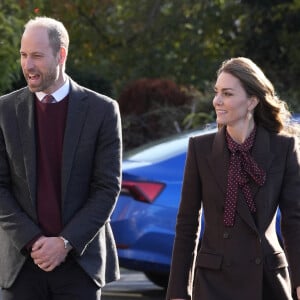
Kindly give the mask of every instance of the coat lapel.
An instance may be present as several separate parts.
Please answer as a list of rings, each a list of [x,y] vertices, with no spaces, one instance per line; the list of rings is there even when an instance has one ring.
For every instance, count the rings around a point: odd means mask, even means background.
[[[226,145],[225,140],[225,129],[224,126],[221,130],[216,133],[213,143],[212,148],[212,152],[208,156],[208,162],[211,169],[216,179],[216,181],[219,187],[224,195],[226,194],[227,180],[227,172],[224,170],[228,170],[229,162],[229,152]],[[221,203],[223,206],[223,199],[220,198]]]
[[[270,136],[268,132],[262,127],[258,127],[254,144],[252,152],[252,155],[254,159],[257,163],[259,167],[260,167],[267,172],[271,166],[271,164],[274,158],[274,155],[271,150],[270,143]],[[252,189],[253,194],[254,198],[259,188],[259,186],[258,185],[254,185]]]
[[[87,108],[88,110],[88,104],[86,100],[86,93],[74,82],[70,79],[70,88],[68,110],[63,146],[62,175],[62,203],[63,205],[66,193],[66,188],[68,183],[73,162],[75,154],[80,137],[81,132],[86,118]]]
[[[69,99],[68,112],[65,131],[63,149],[62,181],[62,200],[64,200],[66,188],[68,182],[73,161],[83,125],[85,121],[88,105],[86,99],[86,94],[76,83],[71,80]],[[36,144],[35,130],[34,95],[26,88],[20,96],[15,106],[23,152],[24,163],[29,186],[29,189],[33,205],[35,205],[36,199]]]
[[[266,172],[266,176],[268,176],[268,172],[274,160],[274,154],[272,151],[270,143],[270,135],[263,127],[258,127],[255,142],[252,153],[253,156],[258,165]],[[259,192],[261,188],[257,185],[253,184],[251,187],[252,194],[256,205],[257,211],[257,226],[261,228],[264,226],[266,220],[265,216],[266,212],[266,207],[268,207],[269,203],[267,203],[265,199],[261,197]]]
[[[36,148],[35,131],[34,100],[34,94],[30,93],[28,89],[25,89],[23,93],[19,97],[18,101],[16,101],[16,112],[18,123],[20,135],[22,146],[24,163],[26,172],[26,176],[28,181],[29,186],[29,190],[33,204],[35,204],[36,196]]]
[[[260,167],[267,172],[270,167],[273,160],[274,155],[270,148],[270,137],[268,132],[262,127],[258,126],[252,152],[251,154],[258,165]],[[259,191],[261,187],[256,184],[252,182],[250,186],[253,198],[256,205],[257,211],[256,217],[259,225],[260,223],[259,218],[264,216],[263,211],[266,203],[264,201],[266,200],[259,197]],[[257,226],[254,221],[254,219],[250,212],[245,200],[242,196],[238,202],[237,211],[241,218],[243,218],[251,227],[257,231]]]
[[[226,196],[227,182],[227,172],[229,165],[229,152],[227,149],[225,138],[225,126],[220,131],[216,133],[212,148],[212,153],[208,157],[208,162],[213,173],[216,179],[216,181],[222,192],[222,196],[218,200],[218,204],[224,206],[224,201]],[[258,126],[254,145],[252,153],[253,156],[258,165],[266,171],[270,168],[271,163],[273,159],[273,155],[270,148],[270,140],[269,133],[263,128]],[[252,228],[257,232],[257,227],[244,199],[241,196],[238,200],[237,208],[237,212],[242,219]],[[253,197],[258,207],[264,204],[260,202],[264,199],[255,199],[260,187],[255,184],[252,184],[251,187]]]

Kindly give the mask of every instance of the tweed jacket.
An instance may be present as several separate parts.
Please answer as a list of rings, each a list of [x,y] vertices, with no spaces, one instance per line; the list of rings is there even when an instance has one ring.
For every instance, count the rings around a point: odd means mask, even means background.
[[[61,206],[63,228],[61,235],[68,239],[73,246],[72,255],[98,286],[102,287],[106,283],[119,278],[119,268],[115,243],[110,224],[110,217],[115,205],[120,190],[121,174],[121,127],[119,110],[117,102],[109,98],[82,87],[70,79],[70,89],[66,125],[63,146],[61,177],[62,181]],[[36,144],[34,102],[34,94],[26,87],[0,98],[0,239],[1,243],[0,252],[0,286],[6,288],[12,285],[29,254],[24,248],[31,240],[41,233],[39,226],[36,205]]]
[[[262,127],[258,126],[252,153],[255,160],[266,172],[266,183],[260,187],[251,182],[250,186],[257,210],[253,217],[250,212],[241,192],[239,196],[234,227],[225,227],[223,221],[224,205],[227,183],[227,175],[230,155],[226,145],[224,128],[216,133],[191,138],[189,142],[180,207],[178,212],[170,278],[167,294],[167,299],[177,298],[199,300],[254,300],[262,300],[263,282],[267,282],[277,298],[271,300],[291,300],[291,280],[294,287],[300,285],[300,160],[296,138],[281,134],[271,133]],[[276,232],[276,215],[278,206],[281,211],[282,220],[281,227],[285,252],[278,239]],[[199,239],[200,213],[202,209],[205,219],[204,233],[200,245],[196,247]]]

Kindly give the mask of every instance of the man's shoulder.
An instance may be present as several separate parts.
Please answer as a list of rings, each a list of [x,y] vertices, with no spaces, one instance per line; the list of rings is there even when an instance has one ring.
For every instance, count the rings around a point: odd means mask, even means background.
[[[76,82],[72,80],[70,81],[71,87],[70,92],[71,96],[73,93],[79,95],[77,94],[81,94],[81,97],[85,98],[89,101],[95,102],[106,103],[116,102],[117,101],[108,96],[100,93],[89,88],[81,85]]]
[[[23,88],[13,91],[4,95],[0,96],[0,104],[2,110],[5,107],[12,107],[21,100],[25,98],[28,98],[30,94],[28,87],[23,87]]]
[[[8,93],[1,96],[0,97],[0,101],[4,101],[12,99],[16,99],[20,97],[19,96],[23,95],[25,92],[25,94],[29,92],[28,87],[24,87],[19,89]]]

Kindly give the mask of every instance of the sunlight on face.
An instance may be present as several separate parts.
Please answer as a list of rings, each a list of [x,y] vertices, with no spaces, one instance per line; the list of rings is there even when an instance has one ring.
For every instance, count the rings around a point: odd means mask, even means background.
[[[248,115],[251,104],[251,98],[248,96],[239,79],[228,73],[222,72],[218,77],[215,86],[215,95],[213,101],[213,105],[215,109],[217,118],[216,120],[218,124],[225,125],[229,127],[243,127],[246,122],[248,123]]]
[[[22,36],[20,53],[21,57],[21,65],[24,76],[28,84],[29,89],[33,92],[44,91],[46,94],[56,90],[61,83],[59,81],[59,55],[54,56],[53,50],[49,43],[48,33],[45,28],[34,27],[26,30]]]

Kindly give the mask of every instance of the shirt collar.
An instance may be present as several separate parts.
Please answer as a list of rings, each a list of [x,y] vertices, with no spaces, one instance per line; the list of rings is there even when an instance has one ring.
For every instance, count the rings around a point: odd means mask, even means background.
[[[60,102],[63,99],[68,95],[69,91],[70,83],[68,78],[62,87],[61,87],[53,93],[51,95],[55,98],[56,102]],[[43,99],[46,94],[45,93],[41,91],[42,92],[37,92],[35,93],[37,97],[40,101]]]

